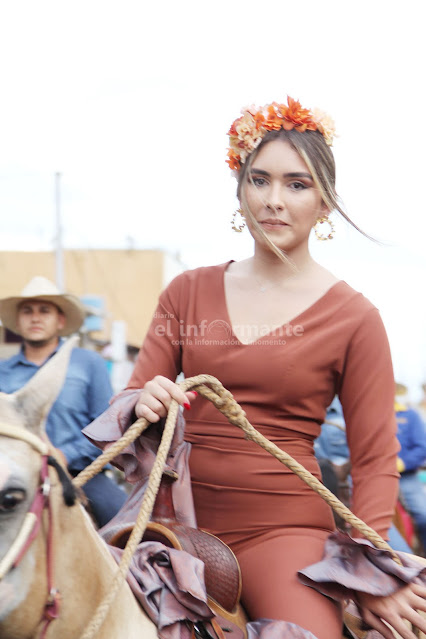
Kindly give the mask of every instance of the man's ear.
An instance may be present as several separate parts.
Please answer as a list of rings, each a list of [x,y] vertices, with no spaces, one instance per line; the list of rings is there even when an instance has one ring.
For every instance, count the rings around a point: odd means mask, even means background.
[[[65,315],[61,312],[59,312],[58,317],[58,330],[60,331],[65,327],[66,323],[66,319]]]

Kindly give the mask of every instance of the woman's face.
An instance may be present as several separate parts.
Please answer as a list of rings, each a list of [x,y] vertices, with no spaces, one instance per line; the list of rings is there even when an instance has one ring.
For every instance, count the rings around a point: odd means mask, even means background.
[[[297,152],[284,140],[275,140],[266,144],[258,153],[243,186],[243,192],[249,210],[273,243],[280,249],[289,254],[297,248],[308,245],[309,234],[316,221],[328,211],[321,199],[321,195],[314,182],[306,164]],[[250,219],[247,215],[247,226],[257,242],[264,243],[263,239],[250,223]]]

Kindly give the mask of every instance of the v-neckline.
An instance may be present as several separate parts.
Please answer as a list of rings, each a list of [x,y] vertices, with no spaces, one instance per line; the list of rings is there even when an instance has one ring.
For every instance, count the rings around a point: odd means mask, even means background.
[[[299,322],[302,317],[313,309],[327,297],[333,290],[337,286],[344,282],[343,280],[338,280],[333,284],[315,301],[295,316],[279,325],[271,328],[271,330],[252,341],[248,342],[242,342],[235,332],[234,329],[229,312],[225,286],[225,275],[229,265],[236,260],[229,260],[225,265],[222,273],[221,284],[224,308],[228,326],[234,339],[237,341],[240,346],[251,346],[272,335],[289,324],[294,324],[295,322]]]

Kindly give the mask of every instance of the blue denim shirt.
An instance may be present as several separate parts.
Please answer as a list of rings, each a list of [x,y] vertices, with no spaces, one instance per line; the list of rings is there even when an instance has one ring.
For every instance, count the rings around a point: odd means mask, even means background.
[[[102,452],[85,438],[81,430],[108,408],[109,402],[113,392],[105,360],[95,352],[80,348],[74,348],[71,353],[65,383],[47,418],[46,431],[51,443],[63,452],[67,459],[69,470],[78,472],[94,460]],[[0,391],[11,394],[25,385],[39,369],[39,366],[27,360],[22,350],[10,359],[0,361]],[[64,341],[61,340],[58,349]]]
[[[397,424],[398,428],[397,435],[401,448],[399,455],[404,463],[406,472],[412,471],[425,464],[426,460],[426,435],[425,426],[419,413],[413,409],[407,408],[403,410],[396,411]]]
[[[340,465],[348,461],[350,455],[346,437],[345,426],[342,407],[337,397],[335,397],[326,414],[326,419],[333,423],[329,424],[327,422],[322,425],[320,434],[314,443],[314,450],[315,454],[318,459],[323,458],[328,459],[334,463]]]
[[[426,463],[426,428],[420,415],[416,410],[409,408],[405,408],[396,411],[396,416],[398,428],[397,437],[401,448],[399,454],[405,465],[405,472],[413,471]],[[322,425],[320,436],[314,441],[314,448],[317,458],[326,457],[335,463],[342,463],[349,458],[349,451],[344,431],[326,423]],[[341,403],[335,398],[327,411],[326,419],[345,427]]]

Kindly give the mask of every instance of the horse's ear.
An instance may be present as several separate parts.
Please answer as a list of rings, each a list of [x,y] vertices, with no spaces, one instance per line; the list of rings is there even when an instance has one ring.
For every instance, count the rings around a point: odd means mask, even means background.
[[[67,340],[64,344],[50,360],[44,365],[39,370],[29,381],[26,385],[11,395],[12,403],[20,415],[24,417],[26,427],[36,434],[41,435],[45,430],[45,424],[47,416],[53,404],[60,392],[65,381],[68,366],[71,352],[78,341],[78,336],[73,336]]]

